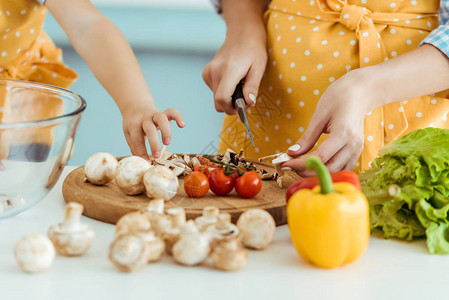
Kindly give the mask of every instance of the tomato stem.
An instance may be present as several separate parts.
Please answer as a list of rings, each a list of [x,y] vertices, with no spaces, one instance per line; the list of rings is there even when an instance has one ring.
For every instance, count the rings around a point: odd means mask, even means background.
[[[319,181],[321,189],[321,194],[326,194],[331,193],[333,192],[332,185],[332,180],[329,172],[326,167],[322,162],[319,157],[315,156],[310,156],[306,161],[305,166],[306,164],[306,168],[310,170],[314,170],[317,174]]]

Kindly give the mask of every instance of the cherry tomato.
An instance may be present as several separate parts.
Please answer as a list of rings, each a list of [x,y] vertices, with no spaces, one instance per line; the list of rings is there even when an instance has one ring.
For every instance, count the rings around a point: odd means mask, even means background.
[[[244,174],[238,178],[237,179],[235,184],[235,188],[237,192],[241,197],[246,198],[250,198],[256,196],[260,191],[262,187],[262,182],[259,176],[256,171],[249,171]]]
[[[225,175],[224,169],[222,168],[218,168],[211,171],[209,177],[210,189],[217,195],[222,196],[226,195],[233,190],[235,183],[235,179],[234,177]]]
[[[186,176],[186,177],[184,181],[184,189],[187,194],[191,197],[199,197],[203,196],[208,192],[209,188],[209,183],[208,179],[206,175],[200,172],[196,171],[195,171]]]

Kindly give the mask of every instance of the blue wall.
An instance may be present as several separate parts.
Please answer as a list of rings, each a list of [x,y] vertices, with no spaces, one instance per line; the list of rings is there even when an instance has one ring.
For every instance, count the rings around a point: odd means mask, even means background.
[[[173,152],[212,152],[216,146],[223,116],[215,111],[212,94],[203,82],[201,75],[203,69],[213,56],[225,38],[225,24],[212,10],[204,10],[136,7],[138,8],[99,7],[99,9],[115,23],[129,41],[138,59],[157,106],[162,110],[173,106],[184,115],[186,126],[183,130],[172,124],[172,143],[168,148]],[[82,165],[91,154],[98,152],[110,152],[117,156],[130,155],[122,129],[122,118],[112,99],[95,79],[87,66],[72,48],[62,30],[50,15],[46,22],[45,29],[57,45],[63,49],[65,63],[77,71],[80,77],[71,89],[84,97],[88,103],[88,107],[83,116],[77,131],[75,152],[69,164]]]

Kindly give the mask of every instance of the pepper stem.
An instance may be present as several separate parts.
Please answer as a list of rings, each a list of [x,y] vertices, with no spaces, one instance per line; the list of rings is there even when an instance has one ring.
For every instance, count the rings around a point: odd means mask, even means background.
[[[332,182],[331,177],[329,172],[325,166],[321,161],[319,157],[315,156],[310,156],[306,161],[305,166],[306,164],[306,168],[310,170],[314,170],[317,174],[319,181],[321,189],[321,194],[325,194],[332,193],[333,191],[332,186]]]

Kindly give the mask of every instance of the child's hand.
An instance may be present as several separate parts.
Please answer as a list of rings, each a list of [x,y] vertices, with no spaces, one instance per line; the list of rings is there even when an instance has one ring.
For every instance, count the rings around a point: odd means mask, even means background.
[[[317,105],[316,110],[306,131],[296,144],[289,148],[288,153],[293,156],[298,156],[308,152],[314,146],[321,134],[325,133],[329,134],[328,138],[314,151],[305,155],[284,163],[282,167],[288,167],[297,171],[300,176],[313,176],[314,172],[306,170],[305,166],[305,162],[308,156],[313,155],[317,155],[324,162],[331,172],[347,169],[352,170],[354,169],[363,147],[364,138],[363,131],[365,114],[373,108],[372,101],[376,98],[375,92],[370,89],[367,84],[368,80],[365,79],[359,70],[355,70],[342,77],[334,83],[324,92]],[[299,144],[300,149],[297,149]]]
[[[238,83],[244,78],[243,94],[247,105],[251,107],[255,105],[258,90],[267,62],[267,58],[264,28],[261,33],[259,28],[255,29],[247,28],[247,30],[239,28],[240,30],[234,34],[228,32],[226,40],[213,59],[205,68],[203,72],[203,78],[205,82],[214,94],[214,98],[215,108],[217,112],[224,112],[229,115],[236,114],[236,110],[233,108],[231,98]]]
[[[148,160],[148,153],[145,144],[145,136],[147,137],[151,148],[152,155],[157,158],[161,153],[161,149],[159,141],[158,130],[161,131],[163,145],[167,145],[171,143],[171,138],[170,121],[174,120],[181,129],[185,126],[184,120],[180,112],[173,108],[170,108],[162,112],[153,107],[149,106],[143,107],[139,106],[123,112],[123,129],[128,144],[133,155],[140,156]]]

